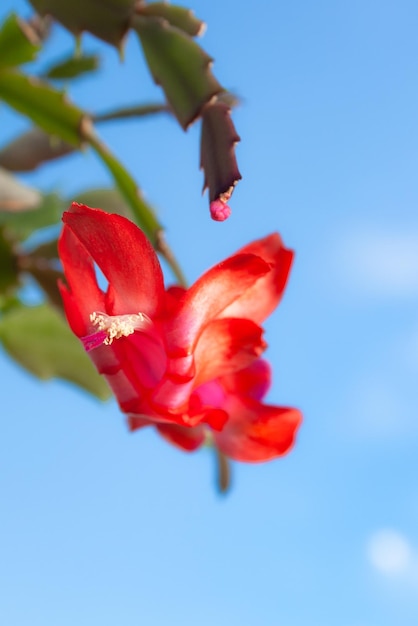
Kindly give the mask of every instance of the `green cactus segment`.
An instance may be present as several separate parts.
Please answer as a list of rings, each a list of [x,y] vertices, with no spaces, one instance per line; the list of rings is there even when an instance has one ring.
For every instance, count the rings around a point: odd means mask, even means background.
[[[88,73],[95,71],[99,68],[99,57],[96,55],[82,55],[84,56],[71,57],[67,58],[62,61],[51,66],[43,75],[45,78],[53,80],[68,80],[76,78]]]
[[[0,294],[4,296],[13,293],[19,283],[17,259],[15,252],[13,243],[6,235],[5,229],[0,226],[0,265],[1,269],[0,276]]]
[[[125,217],[130,218],[131,216],[131,211],[128,204],[120,192],[114,188],[109,187],[107,188],[96,188],[83,190],[67,201],[69,205],[73,201],[92,207],[100,208],[105,211],[111,213],[117,213]]]
[[[137,0],[85,0],[81,1],[67,0],[30,0],[31,4],[40,15],[50,15],[75,35],[80,35],[83,31],[87,31],[120,49],[124,38],[128,30]]]
[[[52,263],[48,263],[48,260],[37,253],[24,256],[23,260],[25,264],[24,271],[32,276],[47,297],[50,304],[63,313],[63,305],[61,295],[58,286],[58,281],[63,279],[63,273],[55,268]],[[54,261],[58,264],[58,259]]]
[[[17,66],[35,59],[40,48],[40,42],[38,36],[29,24],[16,16],[15,14],[11,14],[0,27],[0,68],[7,67]]]
[[[96,371],[92,363],[85,353],[81,344],[72,333],[63,317],[48,304],[35,307],[26,307],[22,306],[14,308],[0,318],[0,341],[5,349],[14,360],[27,370],[40,379],[61,378],[76,384],[102,400],[109,398],[111,394],[104,380]]]
[[[230,115],[230,108],[222,102],[217,102],[205,108],[202,114],[201,148],[200,159],[200,165],[204,172],[204,180],[203,191],[208,187],[210,202],[226,195],[226,200],[230,195],[234,187],[241,177],[237,164],[235,153],[235,145],[240,139],[236,131]]]
[[[57,135],[61,139],[73,145],[78,146],[82,143],[82,124],[84,115],[82,111],[67,101],[63,93],[54,89],[36,78],[27,76],[16,71],[9,70],[0,72],[0,98],[13,108],[28,117],[37,125],[51,135]]]
[[[92,132],[88,134],[88,139],[92,147],[105,165],[112,176],[117,187],[130,209],[130,213],[129,217],[143,230],[154,246],[157,244],[158,236],[162,228],[157,218],[153,209],[144,199],[135,181],[130,174],[103,143]]]
[[[137,7],[137,13],[146,17],[157,17],[165,19],[171,25],[181,30],[187,34],[193,37],[201,35],[205,28],[205,23],[194,15],[193,11],[184,7],[169,4],[165,2],[155,2],[150,4],[140,3]]]
[[[224,90],[215,78],[210,69],[212,59],[195,43],[191,37],[161,18],[136,16],[132,25],[138,34],[151,72],[156,83],[162,86],[169,103],[181,126],[185,129],[199,116],[203,107],[215,96]]]
[[[144,201],[134,180],[130,174],[99,139],[95,133],[88,117],[78,108],[66,101],[62,93],[53,89],[36,79],[13,71],[0,72],[0,98],[7,102],[10,106],[24,114],[45,131],[72,145],[80,146],[83,140],[89,143],[96,152],[113,177],[115,182],[131,209],[131,216],[146,233],[153,243],[157,242],[157,237],[161,227],[151,207]]]
[[[39,199],[35,206],[26,209],[13,211],[4,211],[0,209],[0,227],[4,226],[14,239],[21,241],[25,241],[34,231],[54,225],[60,222],[63,210],[67,208],[68,204],[64,203],[57,194],[39,194]]]

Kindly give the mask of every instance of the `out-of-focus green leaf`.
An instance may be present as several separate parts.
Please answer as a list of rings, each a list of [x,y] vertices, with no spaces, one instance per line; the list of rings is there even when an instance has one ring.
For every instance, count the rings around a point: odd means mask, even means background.
[[[67,208],[57,194],[47,194],[41,197],[41,202],[33,209],[11,213],[11,212],[0,211],[0,226],[3,225],[12,236],[21,241],[25,240],[36,230],[60,223],[63,210]]]
[[[51,306],[43,305],[35,307],[21,307],[17,309],[13,309],[0,319],[0,340],[8,354],[23,367],[40,379],[47,379],[55,377],[61,378],[72,382],[103,400],[109,398],[111,394],[103,378],[99,376],[80,343],[72,333],[64,319]]]
[[[23,184],[7,171],[0,168],[0,225],[1,223],[1,212],[6,211],[12,213],[35,207],[38,205],[41,199],[41,194],[36,190]]]
[[[15,294],[10,295],[8,294],[0,294],[0,313],[3,314],[7,313],[12,310],[18,308],[22,306],[21,302]]]
[[[75,195],[75,197],[68,200],[69,205],[74,201],[91,207],[98,208],[110,213],[117,213],[126,217],[131,217],[131,212],[126,202],[120,192],[113,188],[99,188],[97,189],[89,189]]]
[[[19,283],[19,273],[17,259],[12,241],[7,238],[3,228],[0,227],[0,293],[4,295],[11,294],[18,285]]]
[[[138,14],[145,16],[150,16],[159,17],[165,19],[173,26],[183,31],[190,36],[198,36],[202,34],[205,28],[205,23],[194,15],[193,11],[185,7],[169,4],[166,2],[154,2],[147,4],[143,3],[139,3],[137,10]]]
[[[36,258],[48,260],[54,260],[59,258],[58,251],[58,244],[57,240],[54,240],[43,243],[32,250],[28,255]]]
[[[87,121],[82,111],[66,100],[64,94],[43,83],[34,77],[27,76],[16,71],[7,70],[0,73],[0,96],[9,106],[25,115],[46,132],[59,137],[63,140],[78,147],[82,142],[82,123]]]
[[[156,83],[161,85],[170,104],[180,124],[185,129],[199,116],[203,107],[216,95],[224,90],[210,71],[211,58],[199,47],[193,39],[182,31],[160,18],[136,16],[133,21],[133,27],[138,34],[151,72]]]
[[[73,146],[57,137],[49,134],[38,128],[33,128],[18,136],[0,150],[0,166],[10,171],[19,172],[32,171],[46,162],[68,155],[75,150]],[[101,114],[91,115],[93,121],[99,123],[109,121],[141,117],[164,112],[171,112],[167,104],[145,104],[136,106],[112,110]]]
[[[50,303],[60,310],[64,310],[61,296],[58,287],[58,281],[64,279],[64,275],[60,268],[61,266],[58,256],[58,243],[56,239],[39,245],[30,252],[21,252],[19,259],[19,264],[21,271],[31,275],[45,293]]]
[[[30,261],[24,269],[28,273],[32,276],[46,295],[50,303],[63,312],[63,305],[61,296],[58,287],[58,280],[63,279],[63,273],[55,269],[46,263],[38,262],[43,260],[39,260],[34,257],[30,257]]]
[[[10,14],[0,27],[0,67],[15,66],[34,60],[40,48],[40,41],[35,31],[30,24],[22,20],[14,14]]]
[[[210,202],[226,195],[225,201],[229,198],[235,185],[241,178],[235,155],[235,145],[240,139],[236,131],[230,116],[230,108],[222,102],[216,102],[205,108],[202,115],[201,148],[200,165],[204,172],[204,184],[203,189],[209,188],[209,194]]]
[[[121,46],[124,37],[129,27],[131,19],[137,0],[29,0],[39,14],[44,15],[48,14],[52,16],[74,34],[78,35],[85,31],[89,31],[97,37],[117,47]]]
[[[46,78],[56,80],[66,80],[76,78],[86,73],[96,71],[99,67],[99,57],[96,55],[86,55],[82,56],[73,56],[53,65],[42,74]]]
[[[32,128],[32,129],[20,135],[0,150],[0,166],[5,168],[10,171],[21,172],[25,172],[34,170],[45,162],[67,155],[74,151],[74,147],[56,136],[51,135],[38,128]]]

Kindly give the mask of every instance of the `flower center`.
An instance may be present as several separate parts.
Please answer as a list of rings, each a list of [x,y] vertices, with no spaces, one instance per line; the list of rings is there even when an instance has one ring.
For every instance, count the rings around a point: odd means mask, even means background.
[[[111,316],[100,312],[93,312],[90,316],[90,320],[93,325],[97,327],[97,332],[82,339],[86,349],[89,351],[102,344],[111,345],[114,339],[118,339],[122,337],[126,337],[132,334],[136,331],[144,331],[152,325],[151,319],[143,313]]]

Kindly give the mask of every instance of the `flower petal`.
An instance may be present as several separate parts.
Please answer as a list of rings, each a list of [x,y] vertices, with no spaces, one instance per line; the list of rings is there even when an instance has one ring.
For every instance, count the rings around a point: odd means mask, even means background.
[[[155,426],[160,435],[164,437],[168,442],[186,451],[194,451],[202,445],[205,439],[205,432],[203,426],[189,427],[182,426],[175,424],[158,424],[144,416],[131,414],[127,416],[128,428],[133,431],[149,426]]]
[[[163,344],[158,335],[145,332],[137,332],[127,337],[114,341],[111,346],[118,358],[123,364],[125,371],[134,384],[141,392],[145,389],[153,389],[162,377],[166,369],[167,361]]]
[[[141,428],[149,426],[155,426],[155,423],[150,420],[146,417],[141,415],[131,414],[127,414],[127,422],[129,430],[132,432]]]
[[[124,358],[122,361],[115,351],[113,346],[108,346],[102,345],[90,352],[89,355],[100,374],[104,375],[115,396],[122,411],[129,412],[131,406],[135,406],[135,412],[142,410],[142,396],[137,386],[130,378],[126,371]],[[137,408],[141,403],[141,409]]]
[[[265,396],[271,385],[271,369],[269,363],[263,359],[258,359],[243,370],[223,377],[221,383],[225,392],[256,400],[260,400]]]
[[[266,348],[266,343],[262,340],[263,329],[250,320],[225,318],[214,320],[207,325],[200,336],[195,349],[195,356],[196,376],[195,383],[196,387],[206,382],[244,368],[258,358]]]
[[[260,258],[251,254],[239,254],[231,257],[209,270],[188,289],[180,300],[175,317],[166,325],[167,345],[169,355],[173,357],[184,356],[191,353],[202,329],[208,322],[218,317],[221,312],[238,298],[261,278],[270,272],[270,265]]]
[[[157,427],[158,432],[170,443],[186,451],[193,451],[199,448],[203,444],[205,437],[203,427],[199,426],[190,428],[176,425],[160,424]]]
[[[63,220],[87,250],[105,276],[109,283],[107,313],[116,315],[141,312],[153,317],[158,313],[163,301],[164,295],[163,275],[158,259],[149,241],[137,226],[122,216],[87,207],[73,202],[69,211],[64,213]]]
[[[240,250],[236,254],[254,254],[259,256],[272,266],[272,271],[268,273],[247,290],[222,312],[222,317],[242,317],[250,319],[259,324],[267,318],[277,306],[283,294],[288,278],[293,259],[293,252],[285,248],[280,237],[276,232],[264,238],[254,241]]]
[[[263,462],[286,454],[291,448],[295,439],[296,432],[302,420],[301,413],[296,409],[264,405],[255,400],[244,400],[238,396],[230,396],[225,406],[229,414],[229,419],[221,433],[214,432],[214,438],[220,450],[234,460],[245,462]]]
[[[93,327],[90,321],[90,313],[95,310],[103,310],[105,305],[105,295],[98,286],[92,260],[86,249],[68,227],[64,226],[58,244],[59,253],[63,266],[68,287],[60,282],[59,286],[63,300],[66,315],[71,328],[79,338],[90,333]]]

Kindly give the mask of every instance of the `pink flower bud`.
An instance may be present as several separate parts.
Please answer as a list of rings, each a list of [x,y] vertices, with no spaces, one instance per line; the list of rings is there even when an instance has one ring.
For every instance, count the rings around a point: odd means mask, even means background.
[[[231,209],[226,203],[219,199],[210,202],[210,211],[212,219],[216,221],[225,221],[229,217],[231,213]]]

